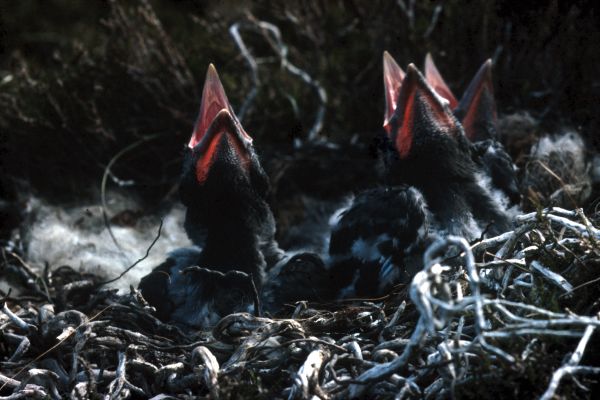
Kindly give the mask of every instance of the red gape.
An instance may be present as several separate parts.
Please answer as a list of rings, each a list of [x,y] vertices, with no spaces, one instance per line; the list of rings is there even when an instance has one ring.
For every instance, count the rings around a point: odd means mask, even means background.
[[[203,183],[206,179],[210,169],[218,154],[225,154],[225,157],[234,158],[237,165],[247,172],[250,164],[250,158],[245,143],[250,146],[253,140],[244,130],[233,112],[214,66],[210,64],[207,73],[198,120],[188,146],[189,148],[201,153],[196,163],[195,170],[198,183]],[[210,130],[210,137],[206,136]]]
[[[414,122],[414,103],[416,91],[411,85],[410,89],[406,84],[406,90],[411,90],[410,94],[407,100],[404,109],[403,116],[397,138],[396,139],[396,147],[401,158],[405,158],[410,152],[412,145],[412,129]]]
[[[209,170],[214,160],[216,154],[216,150],[219,143],[224,133],[221,132],[214,136],[207,149],[204,155],[197,160],[196,169],[196,176],[198,183],[203,183],[206,179],[208,175]]]
[[[188,147],[193,148],[201,141],[217,114],[224,109],[228,110],[236,124],[239,128],[243,135],[245,140],[252,142],[252,138],[246,133],[237,119],[228,100],[216,70],[214,66],[210,63],[207,73],[203,90],[202,99],[199,115],[191,138]]]
[[[198,183],[203,183],[208,176],[209,171],[219,151],[229,151],[231,156],[236,158],[236,164],[240,165],[245,172],[247,172],[250,165],[250,158],[248,155],[247,151],[242,144],[227,131],[223,130],[213,136],[205,152],[198,160],[196,164],[196,176]],[[223,139],[227,141],[226,145],[222,142]]]
[[[462,123],[467,137],[472,141],[477,141],[486,137],[479,137],[483,133],[478,131],[478,124],[487,121],[495,125],[497,121],[497,116],[491,70],[492,62],[489,58],[481,67],[469,85],[458,107],[464,112]]]
[[[405,77],[405,73],[388,52],[385,50],[383,57],[384,83],[385,101],[386,103],[384,113],[384,120],[383,127],[387,134],[390,135],[391,131],[390,121],[394,113],[396,106],[402,83]]]
[[[456,121],[450,113],[448,108],[442,103],[439,97],[428,84],[412,63],[408,68],[406,76],[403,82],[397,106],[396,112],[398,119],[398,128],[396,132],[395,141],[396,148],[401,158],[405,158],[410,154],[413,142],[413,137],[415,133],[415,126],[420,125],[421,129],[430,130],[428,131],[449,135],[454,135],[458,132]]]
[[[448,100],[450,108],[453,110],[457,107],[458,103],[456,98],[445,82],[436,66],[430,53],[426,54],[425,67],[425,76],[427,81],[438,94],[447,100]]]

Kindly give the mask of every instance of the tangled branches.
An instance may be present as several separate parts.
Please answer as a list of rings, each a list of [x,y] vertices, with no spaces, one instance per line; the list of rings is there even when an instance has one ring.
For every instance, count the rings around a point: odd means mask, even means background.
[[[548,400],[559,393],[570,398],[586,398],[585,380],[600,372],[600,366],[592,357],[598,345],[592,336],[598,326],[597,277],[599,229],[581,212],[555,208],[518,216],[516,230],[471,244],[456,236],[437,240],[424,254],[424,269],[415,276],[409,287],[399,288],[384,299],[365,300],[320,307],[299,303],[291,315],[280,318],[259,317],[244,313],[225,316],[211,332],[190,332],[158,321],[135,289],[123,297],[103,288],[91,293],[75,281],[67,283],[68,277],[54,280],[63,284],[59,289],[48,280],[48,295],[54,300],[61,291],[60,313],[41,296],[36,300],[6,297],[0,318],[3,333],[0,346],[6,353],[0,363],[0,394],[14,399],[29,396],[86,398],[96,394],[108,398],[191,394],[213,398],[235,398],[239,397],[305,399],[382,398],[419,398],[538,396]],[[15,268],[22,264],[6,259]]]

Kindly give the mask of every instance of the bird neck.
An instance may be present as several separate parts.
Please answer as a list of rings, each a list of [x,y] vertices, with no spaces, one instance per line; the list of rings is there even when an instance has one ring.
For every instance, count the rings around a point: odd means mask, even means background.
[[[220,224],[208,227],[205,241],[202,253],[202,264],[208,268],[212,269],[225,271],[233,269],[256,275],[261,275],[265,265],[265,259],[259,247],[259,238],[254,228],[238,221],[235,223],[231,221],[222,220]]]
[[[489,233],[493,234],[497,234],[508,230],[510,226],[510,221],[507,215],[487,192],[475,180],[466,180],[461,182],[448,182],[437,185],[428,185],[422,189],[430,209],[443,224],[459,222],[466,226],[470,223],[468,218],[471,217],[478,222],[482,228],[490,225]]]
[[[426,200],[429,208],[435,215],[443,217],[446,216],[450,217],[456,215],[460,215],[468,209],[468,205],[465,199],[460,186],[456,183],[444,182],[443,181],[436,185],[424,185],[421,189]]]

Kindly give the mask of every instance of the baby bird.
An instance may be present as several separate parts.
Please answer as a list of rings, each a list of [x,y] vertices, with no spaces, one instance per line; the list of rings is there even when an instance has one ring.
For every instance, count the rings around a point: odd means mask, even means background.
[[[139,287],[145,299],[156,308],[158,317],[186,325],[205,328],[213,325],[222,317],[232,312],[249,310],[254,301],[253,285],[259,290],[263,282],[268,258],[278,258],[278,249],[274,241],[275,225],[273,216],[265,199],[269,185],[268,178],[261,166],[252,144],[253,140],[243,128],[231,108],[215,68],[211,64],[207,72],[199,115],[191,138],[185,150],[180,189],[181,202],[187,207],[185,228],[192,242],[200,247],[179,249],[169,254],[166,261],[141,280]]]
[[[421,266],[422,253],[427,245],[437,235],[459,235],[471,240],[476,239],[486,230],[491,234],[503,232],[511,226],[507,215],[485,187],[481,186],[477,176],[479,169],[471,158],[470,145],[465,136],[461,125],[451,112],[448,101],[435,92],[414,65],[410,64],[400,86],[390,75],[400,76],[399,67],[390,66],[390,56],[384,54],[384,83],[386,94],[386,112],[384,122],[389,141],[383,152],[386,186],[360,193],[342,214],[332,233],[329,248],[331,270],[340,288],[339,295],[345,297],[383,294],[391,286],[399,282],[407,282]],[[393,113],[390,119],[388,113],[392,107]]]

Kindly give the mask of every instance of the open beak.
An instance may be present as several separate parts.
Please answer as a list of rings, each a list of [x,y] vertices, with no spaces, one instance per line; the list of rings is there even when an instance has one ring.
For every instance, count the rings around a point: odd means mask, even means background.
[[[406,74],[387,51],[384,51],[383,56],[383,68],[384,74],[383,79],[384,81],[385,103],[384,121],[383,126],[385,130],[389,135],[391,131],[390,121],[396,108],[396,104],[402,83]]]
[[[392,139],[401,158],[405,158],[410,154],[414,140],[417,135],[444,135],[455,136],[461,131],[457,121],[451,113],[446,101],[429,85],[423,76],[414,65],[410,64],[407,69],[406,76],[402,84],[396,110],[391,124],[392,128]]]
[[[458,103],[456,98],[451,91],[448,86],[445,82],[434,63],[433,59],[430,53],[427,53],[425,61],[425,72],[426,80],[437,93],[448,101],[451,109],[453,110],[457,107]]]
[[[199,183],[203,183],[208,176],[210,170],[215,161],[220,159],[228,163],[238,167],[247,172],[251,158],[250,151],[252,144],[252,138],[246,133],[233,111],[220,81],[215,67],[211,64],[208,69],[203,92],[199,116],[188,146],[198,157],[196,163],[196,178]]]
[[[245,132],[237,118],[228,100],[214,65],[210,64],[207,72],[202,95],[202,100],[199,115],[195,125],[193,134],[187,147],[192,149],[201,142],[209,127],[219,112],[224,109],[228,110],[243,136],[246,141],[252,142],[252,138]]]
[[[495,137],[497,118],[497,114],[493,88],[492,73],[491,74],[492,62],[489,58],[481,67],[469,85],[462,98],[455,112],[455,114],[462,124],[464,128],[466,136],[472,141],[478,141]]]

